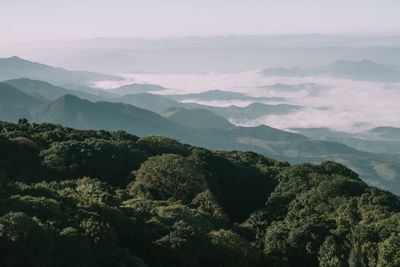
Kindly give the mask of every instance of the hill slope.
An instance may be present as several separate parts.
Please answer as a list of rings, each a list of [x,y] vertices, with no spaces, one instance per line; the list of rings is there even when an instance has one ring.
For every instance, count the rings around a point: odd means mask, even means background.
[[[172,100],[166,97],[154,94],[146,93],[141,93],[137,94],[130,94],[110,99],[109,101],[116,102],[124,103],[136,106],[145,109],[158,113],[160,113],[172,107],[185,107],[186,105],[182,103]]]
[[[228,121],[224,117],[219,116],[212,112],[204,109],[194,109],[174,108],[170,108],[163,112],[161,115],[169,120],[181,125],[191,128],[197,129],[206,128],[225,129],[230,129],[236,127]]]
[[[41,101],[31,96],[26,94],[14,87],[10,85],[0,82],[0,117],[2,120],[15,121],[22,117],[26,117],[28,114],[26,111],[26,109],[33,106],[38,105],[42,103]]]
[[[94,103],[84,100],[72,95],[65,95],[52,102],[35,107],[30,110],[31,117],[34,121],[41,122],[51,122],[82,129],[124,130],[135,133],[140,136],[147,135],[161,135],[174,136],[178,138],[188,137],[183,128],[182,129],[158,115],[152,112],[129,105],[117,103],[103,102],[98,102]]]
[[[7,105],[15,107],[30,107],[42,103],[41,101],[19,90],[15,87],[5,83],[0,82],[0,104],[3,105]]]
[[[2,249],[1,266],[189,266],[333,266],[398,266],[400,246],[400,200],[398,196],[367,185],[361,181],[356,173],[340,164],[328,161],[318,165],[304,164],[292,166],[252,152],[239,152],[213,151],[180,143],[165,137],[136,137],[120,131],[81,131],[51,124],[31,124],[21,120],[18,124],[0,122],[0,245]]]
[[[77,90],[72,90],[64,88],[59,86],[55,86],[49,83],[38,80],[33,80],[25,78],[19,78],[21,79],[16,79],[4,81],[4,83],[11,85],[20,90],[38,99],[44,100],[44,99],[52,101],[64,95],[69,94],[75,95],[81,98],[92,100],[98,100],[102,99],[101,97],[85,92]]]

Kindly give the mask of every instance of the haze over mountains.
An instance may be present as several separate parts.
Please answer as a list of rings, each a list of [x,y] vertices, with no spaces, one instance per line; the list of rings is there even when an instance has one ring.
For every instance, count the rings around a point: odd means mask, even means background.
[[[235,72],[253,69],[269,68],[278,66],[289,67],[297,66],[312,67],[330,64],[335,61],[344,59],[355,61],[366,59],[387,64],[398,64],[400,57],[397,48],[400,44],[399,36],[355,36],[307,34],[299,35],[242,36],[237,35],[227,36],[201,37],[192,36],[182,37],[158,38],[97,38],[68,42],[53,42],[49,44],[45,42],[39,42],[32,46],[3,44],[1,48],[3,55],[18,55],[57,66],[64,66],[70,69],[80,69],[108,73],[131,72],[136,69],[149,72],[174,73],[221,72]]]
[[[372,61],[363,59],[363,60],[356,62],[341,60],[337,61],[330,65],[306,69],[297,67],[293,68],[274,68],[262,70],[261,73],[266,76],[275,76],[298,77],[319,76],[324,75],[339,78],[355,80],[366,81],[395,82],[400,82],[400,66],[394,65],[390,65],[378,64]]]
[[[324,160],[334,160],[345,164],[359,173],[364,180],[370,183],[400,193],[400,155],[394,147],[400,147],[399,127],[381,127],[362,132],[356,135],[322,128],[293,128],[289,132],[270,127],[261,122],[263,117],[274,116],[282,120],[286,117],[310,112],[310,102],[296,103],[294,96],[312,99],[332,93],[332,85],[302,80],[289,83],[288,78],[271,80],[269,85],[254,84],[254,90],[238,90],[230,91],[226,88],[209,90],[205,88],[194,93],[176,94],[182,89],[150,84],[124,77],[106,77],[98,82],[116,83],[117,87],[106,90],[87,86],[88,80],[81,80],[75,84],[64,87],[51,84],[52,79],[57,84],[63,84],[65,80],[52,75],[54,68],[16,58],[1,61],[2,63],[12,61],[27,71],[12,73],[11,69],[6,73],[11,77],[26,74],[30,79],[21,77],[1,82],[0,120],[17,121],[21,116],[35,122],[51,122],[82,129],[124,130],[140,136],[155,134],[173,137],[188,143],[213,149],[242,150],[252,150],[290,163],[313,162],[320,162]],[[319,105],[314,108],[327,113],[332,107]],[[257,120],[261,121],[252,127],[239,126]],[[92,74],[97,79],[104,76]],[[33,66],[38,66],[39,71],[35,71]],[[233,78],[238,77],[232,74],[226,74]],[[263,75],[252,73],[263,79]],[[44,81],[35,80],[42,76]],[[133,75],[152,75],[142,73]],[[364,81],[354,82],[362,85]],[[61,70],[69,75],[69,71]]]
[[[68,71],[62,68],[56,68],[46,65],[25,60],[14,55],[13,57],[0,59],[0,79],[3,80],[21,78],[28,78],[48,81],[59,85],[72,84],[88,85],[92,82],[105,79],[110,80],[117,80],[121,78],[110,75],[106,75],[84,71]]]

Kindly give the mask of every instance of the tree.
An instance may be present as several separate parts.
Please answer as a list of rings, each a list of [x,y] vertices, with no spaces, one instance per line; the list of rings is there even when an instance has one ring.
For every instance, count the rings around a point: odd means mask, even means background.
[[[319,262],[319,266],[322,267],[338,267],[343,266],[343,263],[341,262],[340,255],[338,255],[338,251],[337,247],[336,242],[333,236],[328,236],[322,245],[319,250],[319,257],[318,255]]]
[[[25,118],[21,118],[19,119],[18,120],[18,125],[22,126],[23,125],[27,125],[28,124],[28,120]]]
[[[221,229],[217,231],[211,231],[208,235],[209,240],[210,244],[210,249],[208,257],[214,266],[252,266],[256,264],[259,260],[258,256],[254,248],[243,238],[237,234],[229,230]]]
[[[43,228],[39,223],[32,218],[21,212],[10,212],[0,218],[0,265],[5,267],[20,266],[48,266],[52,259],[53,238],[52,233]]]
[[[180,155],[170,154],[165,154],[149,158],[146,162],[142,164],[136,175],[136,179],[130,186],[131,193],[135,195],[143,195],[158,200],[166,200],[170,198],[177,200],[181,200],[185,203],[189,202],[199,193],[206,189],[204,176],[201,173],[190,161]]]
[[[379,244],[379,249],[378,266],[381,267],[391,267],[400,266],[400,235],[397,233],[393,233],[392,235],[383,242]]]

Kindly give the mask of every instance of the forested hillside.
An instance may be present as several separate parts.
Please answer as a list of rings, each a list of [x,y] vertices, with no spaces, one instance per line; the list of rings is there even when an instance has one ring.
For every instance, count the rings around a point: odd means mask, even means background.
[[[305,164],[292,166],[251,152],[239,152],[213,151],[180,143],[175,140],[159,136],[137,137],[121,131],[78,130],[47,123],[37,124],[21,119],[17,124],[0,121],[0,266],[396,266],[400,266],[400,201],[397,196],[367,185],[359,179],[357,174],[342,165],[328,161],[319,165]]]

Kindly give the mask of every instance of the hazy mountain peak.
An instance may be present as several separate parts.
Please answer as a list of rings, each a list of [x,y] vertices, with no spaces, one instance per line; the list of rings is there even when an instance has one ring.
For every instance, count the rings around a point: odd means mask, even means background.
[[[0,58],[0,74],[1,72],[2,67],[7,68],[7,67],[12,68],[16,68],[14,69],[7,70],[10,72],[12,72],[18,70],[17,68],[23,68],[21,69],[30,68],[41,68],[46,67],[50,68],[52,67],[48,66],[38,63],[27,60],[17,56],[11,56],[13,57],[4,58]],[[4,64],[6,64],[5,66],[1,66]]]
[[[13,57],[5,58],[4,59],[4,60],[17,61],[28,61],[26,60],[25,60],[17,56],[11,56]]]
[[[347,66],[355,66],[359,67],[368,66],[384,66],[373,61],[366,59],[361,59],[363,60],[356,61],[342,60],[338,60],[336,61],[332,64],[330,66],[340,67]]]
[[[375,65],[378,64],[370,60],[366,59],[362,59],[360,62],[360,63],[365,64],[373,64]]]
[[[72,94],[80,97],[86,99],[93,101],[94,100],[101,100],[102,98],[96,95],[81,91],[77,90],[73,90],[64,88],[65,87],[56,86],[50,83],[44,81],[26,78],[19,78],[5,81],[3,82],[13,86],[21,91],[38,99],[45,102],[50,100],[54,100],[66,94]]]
[[[358,61],[338,60],[329,65],[312,68],[271,68],[260,71],[260,74],[267,76],[277,76],[300,77],[304,77],[326,75],[334,77],[354,80],[367,81],[375,81],[396,82],[400,82],[400,67],[395,65],[386,65],[377,63],[367,59],[363,59]]]
[[[42,86],[53,86],[49,83],[44,81],[31,79],[29,78],[22,77],[20,78],[4,81],[6,83],[25,83],[34,84]]]
[[[118,80],[122,78],[115,76],[83,71],[70,71],[62,68],[58,68],[24,59],[17,56],[6,58],[0,58],[0,80],[6,80],[19,78],[23,77],[37,80],[41,80],[59,85],[67,84],[76,84],[87,85],[94,81],[103,80]]]
[[[55,102],[73,103],[87,103],[87,102],[91,103],[91,102],[80,98],[74,95],[70,94],[66,94],[58,98]]]
[[[221,116],[216,114],[211,111],[204,109],[187,109],[180,107],[171,107],[161,114],[164,117],[175,123],[191,128],[205,128],[226,129],[230,129],[236,127],[228,121],[228,120]]]
[[[80,110],[85,109],[89,106],[93,105],[95,104],[87,100],[83,99],[80,98],[71,94],[66,94],[49,103],[47,106],[52,107],[56,107],[60,109],[65,109],[70,110],[74,112],[76,112]]]

